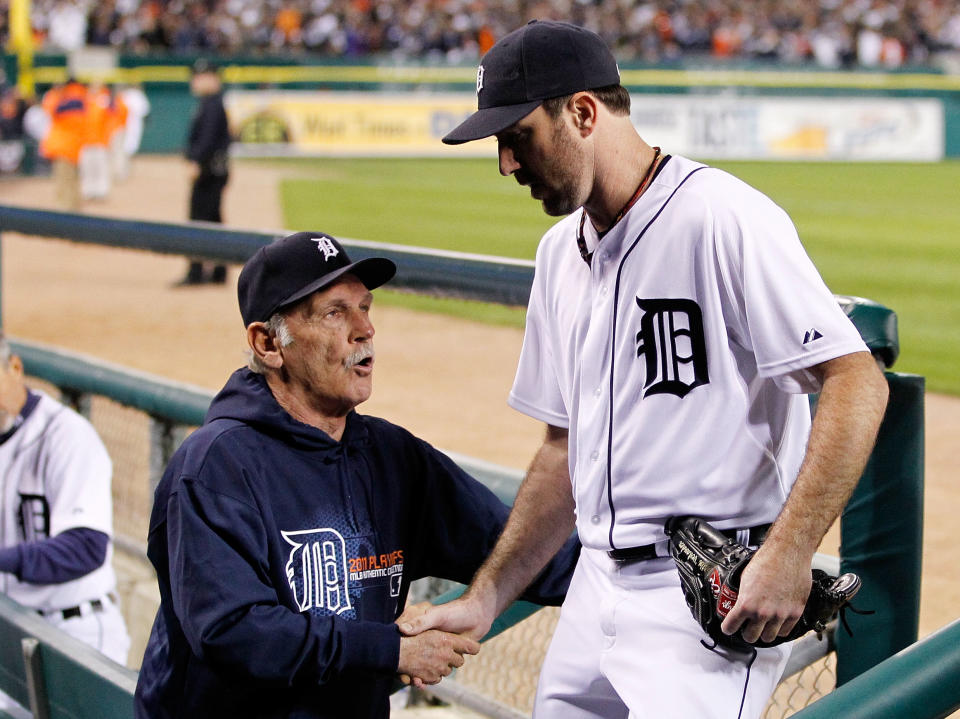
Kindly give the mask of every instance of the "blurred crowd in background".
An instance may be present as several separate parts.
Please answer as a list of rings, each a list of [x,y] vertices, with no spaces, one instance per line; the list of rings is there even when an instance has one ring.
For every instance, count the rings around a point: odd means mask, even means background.
[[[744,59],[809,64],[821,67],[893,67],[928,63],[939,54],[960,52],[960,0],[405,0],[81,0],[31,0],[34,31],[44,49],[68,51],[87,45],[110,46],[129,53],[299,53],[351,58],[383,54],[395,60],[425,60],[449,63],[473,62],[498,38],[532,18],[569,20],[597,31],[611,44],[621,61],[658,63],[694,59]],[[5,18],[10,0],[0,0],[0,18]],[[7,31],[0,25],[0,42]]]

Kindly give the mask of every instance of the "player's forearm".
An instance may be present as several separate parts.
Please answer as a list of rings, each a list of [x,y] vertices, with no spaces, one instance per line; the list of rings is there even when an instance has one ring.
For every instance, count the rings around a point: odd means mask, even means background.
[[[803,464],[795,484],[767,540],[773,544],[791,548],[805,555],[814,553],[826,532],[847,503],[862,473],[874,445],[877,432],[885,410],[888,393],[887,383],[872,357],[864,352],[845,356],[822,364],[823,384]]]
[[[543,569],[573,531],[575,524],[574,504],[569,477],[566,430],[550,427],[545,440],[534,458],[516,498],[509,519],[493,551],[476,575],[468,593],[473,597],[480,600],[493,617],[499,615],[530,583]]]

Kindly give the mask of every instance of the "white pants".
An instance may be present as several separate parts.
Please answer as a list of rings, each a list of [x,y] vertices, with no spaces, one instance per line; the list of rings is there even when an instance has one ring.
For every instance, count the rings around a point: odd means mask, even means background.
[[[125,665],[130,645],[130,640],[121,611],[117,605],[108,598],[101,598],[102,607],[101,611],[95,611],[89,601],[78,605],[82,615],[63,620],[62,612],[43,616],[47,621],[61,630],[77,639],[86,643],[120,664]],[[0,710],[5,711],[17,719],[29,719],[32,714],[0,690]]]
[[[684,601],[673,559],[656,559],[620,568],[601,551],[583,549],[541,672],[534,709],[535,719],[690,719],[746,719],[760,716],[777,684],[790,653],[790,644],[758,650],[756,656],[706,648],[700,640],[712,643],[693,618]]]
[[[106,146],[102,145],[89,144],[82,147],[79,157],[79,171],[81,196],[85,199],[104,199],[109,195],[111,187],[111,168],[109,152]]]
[[[119,664],[126,665],[130,644],[130,640],[121,611],[113,601],[106,597],[101,599],[101,610],[96,612],[88,601],[79,605],[81,616],[64,619],[62,613],[49,614],[44,617],[47,621],[67,634],[89,645]]]

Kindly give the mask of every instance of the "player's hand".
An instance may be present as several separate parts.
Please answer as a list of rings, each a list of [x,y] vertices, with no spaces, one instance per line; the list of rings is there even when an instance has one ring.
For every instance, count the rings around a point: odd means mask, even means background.
[[[758,640],[772,641],[778,636],[786,636],[793,628],[802,614],[811,589],[811,558],[795,551],[775,551],[773,547],[764,545],[757,552],[745,568],[741,577],[739,594],[735,604],[720,626],[724,633],[730,635],[742,628],[742,636],[745,641],[752,643]]]
[[[465,654],[478,654],[480,647],[479,642],[468,637],[438,630],[427,630],[415,636],[406,636],[401,638],[399,659],[397,671],[405,683],[412,683],[420,689],[425,685],[436,684],[444,677],[449,675],[454,668],[463,666]]]
[[[427,612],[434,605],[428,601],[424,601],[416,604],[408,604],[401,615],[396,619],[395,623],[399,625],[411,621],[415,618],[420,616]]]
[[[489,631],[494,618],[491,611],[486,610],[483,603],[468,592],[457,599],[441,605],[436,605],[408,607],[397,621],[400,631],[407,636],[413,636],[430,629],[436,629],[465,635],[478,641]]]

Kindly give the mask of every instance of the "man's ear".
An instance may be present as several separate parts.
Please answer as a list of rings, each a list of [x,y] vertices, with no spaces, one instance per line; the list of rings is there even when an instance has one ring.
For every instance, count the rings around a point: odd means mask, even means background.
[[[265,323],[261,322],[254,322],[247,326],[247,339],[250,349],[263,365],[272,369],[279,369],[283,363],[283,359],[279,343],[275,334],[269,331]]]
[[[575,127],[582,137],[586,137],[592,133],[595,127],[598,111],[598,101],[590,94],[586,92],[575,93],[570,99],[567,106],[572,114]]]
[[[8,367],[17,377],[22,379],[24,375],[24,368],[22,360],[19,355],[11,354],[8,361]]]

